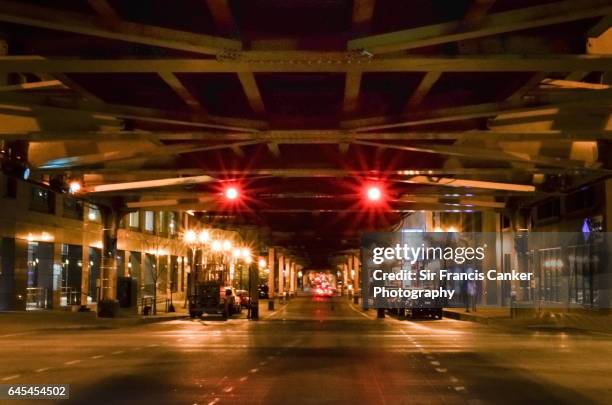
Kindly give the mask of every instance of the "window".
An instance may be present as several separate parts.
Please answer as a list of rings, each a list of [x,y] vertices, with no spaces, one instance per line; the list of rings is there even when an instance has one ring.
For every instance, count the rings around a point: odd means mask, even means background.
[[[129,228],[134,228],[138,229],[139,227],[139,212],[137,211],[135,212],[130,212],[128,215],[128,224]]]
[[[80,220],[84,220],[83,219],[84,206],[83,201],[67,196],[63,196],[63,213],[64,217],[69,218]]]
[[[175,212],[169,212],[168,215],[168,228],[169,234],[173,236],[177,234],[178,231],[177,226],[177,213]]]
[[[152,211],[145,211],[145,225],[144,230],[148,232],[152,232],[154,231],[155,213]]]
[[[55,211],[55,194],[51,191],[41,187],[33,186],[31,188],[31,194],[30,209],[34,211],[53,214]]]
[[[161,210],[158,214],[158,218],[157,229],[158,230],[160,234],[166,235],[168,231],[167,226],[166,217],[167,219],[167,213]]]
[[[537,206],[536,213],[537,211],[537,222],[544,222],[560,218],[561,211],[560,204],[560,199],[556,198],[545,202]]]
[[[565,200],[565,205],[567,212],[572,212],[584,210],[593,207],[593,206],[597,200],[597,194],[595,188],[591,187],[588,187],[567,196]]]
[[[101,213],[99,208],[95,205],[89,205],[88,208],[88,219],[90,222],[101,223]]]

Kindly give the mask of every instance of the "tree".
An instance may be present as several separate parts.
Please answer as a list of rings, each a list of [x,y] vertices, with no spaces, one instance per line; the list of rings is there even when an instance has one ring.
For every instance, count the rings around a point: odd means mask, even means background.
[[[170,265],[169,261],[165,266],[160,266],[160,257],[164,256],[169,257],[177,248],[179,244],[176,240],[171,239],[157,235],[142,235],[141,241],[145,254],[153,255],[154,259],[154,263],[150,266],[145,266],[145,271],[148,271],[154,286],[153,291],[153,303],[152,308],[153,314],[157,314],[157,296],[160,285],[160,281],[167,281]],[[166,286],[165,282],[162,286]]]

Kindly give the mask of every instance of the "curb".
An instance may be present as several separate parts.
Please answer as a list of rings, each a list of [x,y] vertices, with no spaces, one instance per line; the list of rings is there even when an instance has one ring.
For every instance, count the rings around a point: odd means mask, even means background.
[[[475,322],[488,325],[495,321],[491,318],[480,316],[472,315],[468,313],[460,313],[453,311],[449,311],[443,310],[443,316],[447,318],[463,321]]]
[[[152,323],[168,321],[177,320],[182,319],[189,318],[189,315],[185,314],[181,315],[170,316],[160,317],[145,317],[137,318],[143,323]]]

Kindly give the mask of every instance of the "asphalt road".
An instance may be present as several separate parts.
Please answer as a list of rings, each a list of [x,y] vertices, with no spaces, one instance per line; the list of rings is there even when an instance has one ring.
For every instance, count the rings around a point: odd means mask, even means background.
[[[395,319],[375,320],[373,310],[365,314],[349,303],[346,298],[320,299],[301,297],[257,323],[242,319],[223,321],[182,320],[128,327],[31,332],[0,337],[0,383],[71,383],[71,399],[60,403],[99,404],[162,404],[269,403],[273,404],[328,403],[346,404],[461,403],[475,404],[534,403],[610,403],[612,399],[612,336],[549,332],[513,332],[467,322],[448,320],[399,321]],[[22,400],[13,403],[43,403]]]

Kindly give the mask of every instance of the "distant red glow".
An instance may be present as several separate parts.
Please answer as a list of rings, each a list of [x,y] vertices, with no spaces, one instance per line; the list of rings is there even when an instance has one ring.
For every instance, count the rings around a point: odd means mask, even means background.
[[[367,196],[368,200],[373,201],[379,201],[382,197],[382,193],[379,187],[377,186],[370,186],[367,190]]]
[[[232,186],[225,188],[224,194],[227,199],[232,201],[238,199],[240,193],[239,192],[237,188],[233,186]]]

